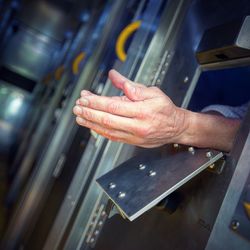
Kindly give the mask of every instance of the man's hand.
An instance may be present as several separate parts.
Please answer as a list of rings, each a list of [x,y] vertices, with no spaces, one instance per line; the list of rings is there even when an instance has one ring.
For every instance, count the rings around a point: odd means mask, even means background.
[[[114,86],[122,90],[125,96],[108,97],[96,95],[88,91],[81,91],[81,98],[77,100],[73,111],[76,116],[76,120],[79,125],[87,127],[93,130],[99,134],[112,140],[149,148],[163,145],[164,144],[180,141],[182,136],[188,125],[185,118],[186,110],[177,107],[173,103],[158,87],[147,87],[141,84],[134,83],[129,80],[114,70],[110,70],[109,77]]]
[[[215,115],[192,112],[175,106],[168,96],[163,93],[159,88],[153,87],[147,87],[141,84],[132,82],[114,70],[110,70],[109,77],[113,85],[124,92],[124,96],[107,97],[103,96],[98,96],[88,91],[82,91],[80,99],[77,100],[73,111],[76,116],[76,120],[79,125],[87,127],[93,130],[99,134],[111,140],[135,145],[148,148],[160,146],[169,143],[176,143],[201,147],[213,148],[224,151],[230,151],[236,134],[240,125],[241,120],[226,118],[220,115]]]

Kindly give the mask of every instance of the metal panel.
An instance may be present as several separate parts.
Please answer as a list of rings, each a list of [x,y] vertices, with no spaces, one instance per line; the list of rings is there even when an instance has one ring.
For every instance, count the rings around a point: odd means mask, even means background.
[[[73,92],[69,100],[59,123],[54,134],[49,143],[44,153],[44,158],[40,159],[33,173],[31,178],[26,187],[21,203],[17,208],[8,228],[3,244],[5,249],[10,249],[20,244],[24,237],[28,237],[27,231],[31,231],[39,214],[42,204],[48,193],[53,181],[53,172],[63,147],[67,144],[69,137],[68,137],[75,125],[72,109],[75,103],[75,101],[79,96],[80,91],[85,88],[89,88],[92,83],[100,61],[105,52],[105,45],[106,47],[114,29],[109,23],[114,23],[117,19],[121,10],[122,10],[126,3],[124,2],[116,1],[109,12],[110,13],[103,29],[101,40],[92,56],[89,60],[80,76],[78,83],[75,87]]]
[[[234,212],[236,208],[249,174],[250,170],[250,160],[249,156],[250,146],[250,128],[249,124],[250,118],[250,109],[244,120],[241,128],[238,135],[231,153],[228,158],[226,169],[228,167],[231,171],[234,170],[232,178],[217,217],[206,247],[207,250],[211,249],[230,249],[235,250],[237,249],[246,250],[250,248],[250,242],[245,239],[234,232],[240,226],[235,219],[240,219],[234,216]],[[249,236],[249,230],[247,233]],[[249,225],[249,219],[248,222]]]
[[[100,194],[100,190],[96,188],[94,179],[99,175],[105,171],[113,166],[116,159],[112,157],[108,154],[109,146],[107,146],[103,152],[102,156],[98,155],[101,159],[94,158],[92,162],[95,164],[90,166],[84,165],[81,167],[94,168],[92,177],[91,175],[92,181],[90,178],[90,186],[88,187],[82,203],[77,215],[76,215],[73,227],[71,231],[65,247],[67,249],[79,249],[84,242],[88,226],[86,226],[89,220],[91,214],[96,203],[99,199]],[[144,14],[142,18],[143,24],[140,30],[136,33],[128,52],[128,57],[126,60],[125,64],[121,67],[120,71],[124,74],[128,76],[133,77],[134,71],[141,60],[141,56],[145,45],[151,34],[149,28],[154,23],[157,14],[161,5],[160,0],[156,5],[154,1],[150,1]],[[103,94],[114,95],[120,94],[119,92],[110,86],[110,82],[109,81]],[[112,149],[116,152],[119,148],[121,144],[116,143],[112,143]],[[110,161],[108,164],[103,164],[103,159]],[[104,144],[100,143],[98,147],[102,148]],[[91,152],[86,151],[84,154],[90,154]]]
[[[158,211],[154,208],[143,215],[138,220],[128,223],[118,216],[110,218],[105,225],[95,248],[96,250],[109,249],[117,249],[121,250],[132,249],[199,249],[204,249],[208,239],[221,204],[231,178],[233,171],[232,167],[226,167],[220,176],[212,175],[205,171],[191,181],[185,184],[179,191],[186,197],[181,207],[171,216]],[[181,105],[187,107],[193,91],[200,75],[202,69],[198,67],[195,57],[195,52],[203,32],[208,28],[231,20],[235,18],[249,13],[250,7],[248,1],[206,1],[198,0],[193,2],[185,19],[178,39],[174,45],[169,51],[170,52],[167,70],[164,74],[160,72],[159,83],[163,82],[162,88],[174,101],[177,105]],[[120,158],[126,158],[126,150],[120,152]],[[212,68],[215,69],[226,66],[221,64]],[[240,66],[236,60],[231,65],[236,66]],[[154,49],[157,52],[159,43]]]
[[[173,155],[164,157],[147,152],[142,155],[137,156],[127,161],[98,179],[97,181],[105,192],[119,209],[129,220],[133,220],[154,206],[167,196],[219,159],[224,155],[220,152],[216,151],[210,151],[203,149],[195,150],[193,149],[177,153]]]

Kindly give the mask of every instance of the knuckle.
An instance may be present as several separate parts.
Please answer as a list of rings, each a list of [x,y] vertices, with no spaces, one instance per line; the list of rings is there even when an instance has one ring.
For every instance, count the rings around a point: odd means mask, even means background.
[[[136,130],[136,135],[142,138],[148,137],[150,134],[151,129],[149,125],[143,125],[145,126],[138,127]]]
[[[102,125],[106,127],[110,127],[111,125],[111,120],[109,116],[107,115],[103,116],[103,117],[101,121]]]
[[[117,111],[118,109],[119,111],[119,104],[116,102],[111,102],[110,104],[109,102],[107,109],[109,113],[116,113]]]
[[[136,86],[135,91],[136,96],[140,97],[141,95],[142,97],[142,89],[143,91],[142,87],[137,87]]]
[[[93,119],[93,115],[92,114],[89,110],[85,109],[83,109],[82,113],[84,117],[88,120],[92,120]]]

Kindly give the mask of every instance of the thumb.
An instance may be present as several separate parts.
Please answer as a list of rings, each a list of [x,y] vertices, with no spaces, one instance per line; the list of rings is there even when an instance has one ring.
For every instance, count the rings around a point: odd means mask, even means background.
[[[114,86],[119,89],[123,90],[124,84],[127,81],[131,81],[125,77],[115,70],[113,69],[109,71],[109,78]]]
[[[153,87],[147,87],[141,84],[133,83],[129,82],[125,82],[124,84],[124,88],[123,90],[125,94],[130,100],[135,101],[142,101],[147,99],[151,99],[159,95],[158,90]]]

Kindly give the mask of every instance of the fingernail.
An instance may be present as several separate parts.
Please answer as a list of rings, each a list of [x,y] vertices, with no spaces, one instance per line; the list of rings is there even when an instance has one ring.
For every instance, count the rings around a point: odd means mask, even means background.
[[[73,110],[75,114],[80,115],[82,114],[82,110],[81,107],[77,106],[74,106]]]
[[[80,98],[80,104],[84,106],[88,106],[89,102],[86,98]]]
[[[80,117],[76,117],[76,121],[81,124],[82,124],[86,121],[84,119]]]

